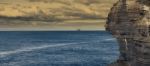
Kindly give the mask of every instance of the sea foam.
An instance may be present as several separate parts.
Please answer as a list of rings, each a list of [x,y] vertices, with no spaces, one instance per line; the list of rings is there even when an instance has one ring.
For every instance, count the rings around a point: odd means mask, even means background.
[[[10,51],[8,51],[0,52],[0,57],[4,57],[9,55],[18,53],[27,52],[38,50],[52,47],[58,47],[70,45],[76,44],[80,44],[78,43],[68,43],[64,44],[58,44],[48,45],[44,45],[31,47],[27,47],[14,50]]]

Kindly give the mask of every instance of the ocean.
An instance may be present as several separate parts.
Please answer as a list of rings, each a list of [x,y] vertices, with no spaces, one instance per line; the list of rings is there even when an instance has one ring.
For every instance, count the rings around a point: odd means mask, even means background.
[[[118,59],[119,54],[118,45],[116,39],[111,36],[108,32],[102,31],[1,31],[0,34],[0,66],[106,66],[111,63]]]

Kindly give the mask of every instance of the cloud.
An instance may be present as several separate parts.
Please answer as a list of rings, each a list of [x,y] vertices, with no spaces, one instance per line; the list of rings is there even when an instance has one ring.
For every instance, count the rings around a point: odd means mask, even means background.
[[[107,0],[103,1],[105,0],[12,0],[8,0],[6,1],[2,0],[0,5],[3,7],[0,7],[0,14],[1,18],[2,16],[13,19],[17,19],[17,18],[25,20],[40,20],[51,21],[55,20],[70,19],[95,19],[106,18],[107,14],[109,10],[109,9],[113,3],[113,1]],[[11,3],[9,4],[1,4],[3,3]],[[16,3],[14,2],[17,1]],[[24,3],[21,3],[22,2]]]
[[[105,19],[106,18],[109,11],[112,6],[117,0],[0,0],[0,24],[1,28],[15,28],[14,30],[19,29],[17,30],[29,29],[40,30],[42,27],[42,31],[43,29],[65,30],[75,30],[81,28],[79,29],[88,30],[95,30],[104,29]],[[0,29],[0,30],[4,30],[2,29]],[[3,29],[6,30],[8,29]],[[14,29],[9,29],[12,30]]]

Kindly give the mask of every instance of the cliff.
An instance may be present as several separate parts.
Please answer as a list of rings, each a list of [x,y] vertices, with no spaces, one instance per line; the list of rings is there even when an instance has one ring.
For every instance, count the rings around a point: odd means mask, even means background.
[[[115,62],[109,65],[112,66],[150,66],[150,0],[120,0],[116,3],[115,3],[110,12],[108,16],[107,22],[106,25],[106,30],[110,32],[114,37],[116,37],[119,43],[120,49],[120,55],[119,59]]]

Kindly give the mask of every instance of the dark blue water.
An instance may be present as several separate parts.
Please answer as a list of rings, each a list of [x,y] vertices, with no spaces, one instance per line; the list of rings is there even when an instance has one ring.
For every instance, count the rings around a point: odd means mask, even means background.
[[[102,31],[55,31],[47,32],[49,31],[41,32],[31,31],[19,32],[15,31],[17,32],[0,32],[0,66],[107,66],[107,64],[108,64],[115,61],[118,57],[119,54],[116,39],[112,38],[112,37],[109,33]]]

